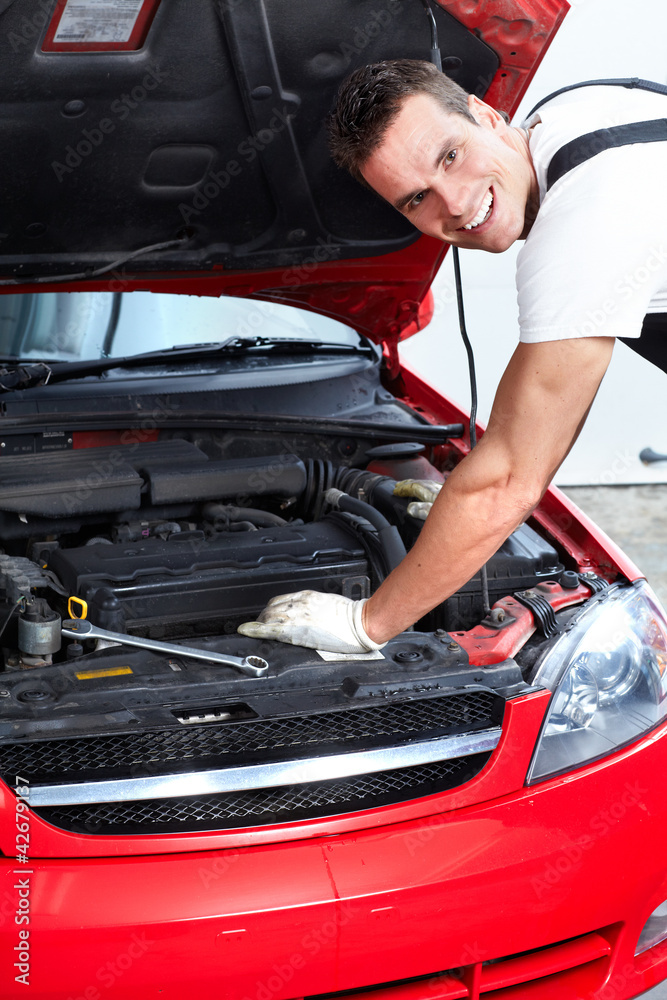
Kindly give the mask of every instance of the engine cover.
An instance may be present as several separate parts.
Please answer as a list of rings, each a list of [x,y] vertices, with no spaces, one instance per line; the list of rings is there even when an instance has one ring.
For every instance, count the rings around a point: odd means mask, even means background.
[[[307,589],[336,593],[356,599],[370,596],[369,564],[362,544],[343,524],[325,518],[314,523],[288,525],[241,532],[225,532],[208,539],[202,530],[174,533],[164,540],[153,536],[130,544],[94,544],[52,552],[48,568],[54,572],[68,591],[89,603],[88,619],[102,628],[158,638],[162,636],[234,632],[238,624],[256,616],[272,596]]]

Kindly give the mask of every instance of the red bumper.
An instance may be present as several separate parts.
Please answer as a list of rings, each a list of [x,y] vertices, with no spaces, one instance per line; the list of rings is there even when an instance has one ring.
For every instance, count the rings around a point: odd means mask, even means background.
[[[667,823],[666,779],[667,732],[665,728],[605,762],[483,805],[352,835],[226,851],[163,856],[18,863],[4,860],[1,913],[3,998],[163,1000],[285,1000],[426,976],[424,980],[372,993],[373,1000],[435,1000],[482,996],[491,988],[495,1000],[518,996],[620,1000],[637,995],[667,976],[667,948],[658,947],[634,959],[635,943],[648,916],[667,895],[667,861],[663,846]],[[16,923],[21,884],[29,886],[29,922]],[[19,957],[27,958],[29,989],[20,980]],[[543,949],[530,956],[484,965],[530,949]],[[446,970],[457,970],[445,978],[433,976]]]

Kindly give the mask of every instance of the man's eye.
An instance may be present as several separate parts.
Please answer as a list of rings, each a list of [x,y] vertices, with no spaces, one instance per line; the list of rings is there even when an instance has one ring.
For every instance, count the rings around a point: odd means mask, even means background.
[[[444,158],[446,163],[451,163],[456,159],[457,153],[457,149],[455,149],[448,152]]]
[[[410,208],[414,208],[419,206],[422,202],[425,196],[426,192],[420,192],[414,197],[410,203]]]

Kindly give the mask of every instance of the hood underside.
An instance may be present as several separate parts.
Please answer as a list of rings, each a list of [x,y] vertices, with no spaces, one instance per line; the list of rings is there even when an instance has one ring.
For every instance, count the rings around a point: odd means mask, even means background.
[[[250,294],[297,303],[344,320],[377,340],[395,338],[412,323],[444,252],[441,243],[419,235],[401,216],[335,166],[328,155],[324,122],[342,80],[356,67],[385,58],[430,58],[430,23],[421,0],[330,0],[325,4],[292,0],[41,0],[0,0],[0,53],[3,218],[0,227],[1,291],[46,287],[57,277],[61,288],[147,288],[211,294]],[[512,0],[471,5],[458,0],[433,3],[444,70],[464,88],[510,112],[515,108],[567,8],[563,0]]]

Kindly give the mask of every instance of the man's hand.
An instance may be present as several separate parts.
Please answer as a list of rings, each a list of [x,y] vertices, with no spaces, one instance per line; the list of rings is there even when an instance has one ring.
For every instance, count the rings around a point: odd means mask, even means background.
[[[238,633],[254,638],[279,640],[283,642],[332,652],[347,653],[362,653],[382,648],[382,644],[375,643],[367,635],[362,624],[362,612],[366,600],[355,601],[336,594],[327,594],[307,590],[291,594],[277,596],[270,600],[256,622],[247,622],[238,627]]]
[[[241,634],[337,652],[363,652],[380,648],[386,641],[411,625],[465,584],[534,508],[578,435],[611,356],[614,340],[602,337],[518,345],[499,386],[488,427],[476,448],[451,472],[444,487],[427,495],[422,503],[436,500],[413,547],[370,599],[356,602],[340,596],[306,591],[274,598],[259,617],[259,622],[240,625]]]
[[[393,494],[402,498],[415,497],[419,502],[408,503],[407,513],[412,516],[421,520],[425,520],[432,506],[442,487],[442,483],[431,480],[424,480],[406,479],[396,483]]]

